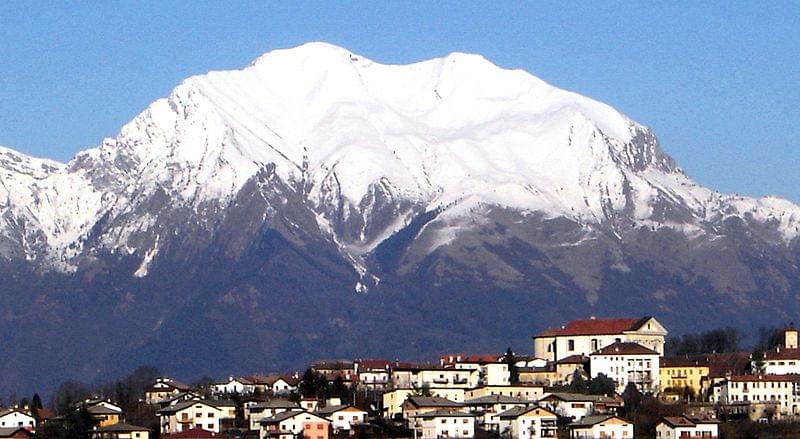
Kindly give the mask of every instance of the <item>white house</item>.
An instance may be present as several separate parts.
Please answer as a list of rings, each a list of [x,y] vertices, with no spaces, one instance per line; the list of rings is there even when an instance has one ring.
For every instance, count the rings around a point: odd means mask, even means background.
[[[475,420],[473,414],[443,409],[441,409],[416,415],[412,418],[413,422],[412,427],[420,434],[419,439],[463,438],[471,438],[475,436]]]
[[[488,395],[480,397],[469,399],[464,402],[464,407],[471,413],[475,415],[477,424],[485,430],[499,432],[500,421],[498,417],[499,414],[516,407],[527,407],[534,402],[511,396]]]
[[[637,343],[627,342],[615,342],[595,352],[590,355],[590,367],[592,379],[601,374],[606,375],[616,383],[616,389],[618,393],[622,393],[629,382],[634,383],[641,392],[656,392],[659,387],[659,353]]]
[[[613,415],[595,415],[588,416],[579,421],[569,424],[570,439],[620,438],[633,438],[634,434],[634,427],[632,423]]]
[[[499,432],[501,437],[509,437],[512,439],[529,439],[552,438],[557,437],[557,415],[553,412],[538,406],[530,406],[526,407],[516,407],[499,414],[500,426]]]
[[[743,402],[754,404],[773,405],[779,415],[800,415],[800,375],[792,375],[753,375],[731,376],[726,379],[720,388],[720,403],[725,404],[735,404]]]
[[[36,427],[36,419],[29,414],[16,408],[4,409],[0,409],[0,428],[22,427],[29,431],[35,431]]]
[[[800,350],[798,347],[798,331],[794,327],[784,328],[784,341],[781,346],[777,346],[765,352],[761,360],[763,364],[761,372],[765,374],[785,375],[788,374],[800,374]],[[753,370],[756,370],[755,364],[757,359],[753,358]]]
[[[254,393],[255,389],[255,385],[248,379],[241,377],[236,377],[230,376],[227,381],[225,381],[211,384],[212,393],[216,395],[228,395],[233,394],[248,395]]]
[[[479,375],[478,386],[497,386],[510,385],[510,371],[507,363],[503,362],[503,357],[496,355],[465,355],[455,354],[453,355],[446,355],[441,358],[441,365],[458,369],[478,370]]]
[[[223,422],[231,422],[235,417],[235,404],[230,401],[190,400],[160,409],[156,412],[160,420],[160,429],[162,434],[176,433],[193,428],[199,428],[208,431],[220,433]]]
[[[576,421],[580,420],[587,416],[594,414],[594,404],[597,398],[592,395],[565,393],[558,392],[546,395],[539,400],[539,404],[547,408],[555,413],[559,416]]]
[[[395,389],[402,388],[421,388],[425,387],[434,388],[469,389],[477,387],[480,377],[478,369],[466,368],[462,369],[430,366],[426,367],[413,367],[404,367],[394,368],[391,374],[392,384]]]
[[[282,395],[290,393],[297,390],[299,379],[295,376],[267,376],[268,389],[275,395]]]
[[[337,406],[330,406],[319,409],[314,413],[331,421],[331,426],[335,434],[345,431],[351,431],[356,425],[366,424],[367,412],[355,407],[347,405],[341,405]]]
[[[628,342],[637,343],[653,350],[663,356],[665,339],[668,332],[654,317],[647,316],[642,318],[624,318],[575,320],[560,328],[549,329],[533,337],[534,351],[534,356],[551,361],[557,361],[563,358],[574,355],[587,355],[615,342]]]
[[[330,421],[315,414],[304,411],[289,411],[279,413],[271,417],[260,420],[259,439],[271,438],[280,439],[294,439],[301,434],[308,439],[326,439],[329,437]]]
[[[664,417],[656,426],[656,439],[706,438],[713,439],[719,437],[719,422],[715,420],[704,420],[692,418],[684,415],[676,417]]]
[[[388,360],[374,359],[363,359],[354,361],[354,373],[357,374],[359,385],[368,390],[385,390],[390,382],[390,372],[391,364]]]

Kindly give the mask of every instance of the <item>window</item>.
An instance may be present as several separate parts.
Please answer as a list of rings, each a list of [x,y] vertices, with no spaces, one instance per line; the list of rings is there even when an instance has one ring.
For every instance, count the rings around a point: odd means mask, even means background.
[[[317,424],[317,429],[319,430],[323,429],[323,425],[321,424]]]
[[[212,430],[214,429],[214,424],[208,424],[208,428]]]
[[[209,412],[207,415],[207,417],[212,418],[214,418],[215,414],[213,412]]]
[[[596,339],[592,339],[591,341],[592,351],[595,351],[599,349],[598,344],[598,340]]]
[[[574,351],[575,349],[575,341],[573,340],[568,340],[568,351]]]
[[[196,412],[195,415],[196,418],[198,418],[202,417],[202,413],[200,412]]]

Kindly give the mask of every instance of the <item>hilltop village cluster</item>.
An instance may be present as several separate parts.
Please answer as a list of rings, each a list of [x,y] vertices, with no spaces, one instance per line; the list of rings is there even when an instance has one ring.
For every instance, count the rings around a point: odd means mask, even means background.
[[[402,436],[423,439],[493,437],[516,439],[559,438],[719,438],[721,421],[736,419],[764,422],[795,417],[800,409],[800,354],[797,329],[785,328],[782,345],[765,352],[762,359],[743,352],[664,357],[666,330],[654,317],[577,320],[533,336],[533,355],[443,355],[438,363],[418,364],[372,359],[315,362],[304,374],[234,376],[199,388],[165,377],[157,377],[138,404],[153,412],[154,425],[138,426],[127,422],[123,409],[112,400],[90,399],[78,402],[94,422],[90,435],[96,439],[204,438],[319,439],[349,436]],[[42,408],[34,415],[23,406],[0,410],[0,437],[32,437],[46,423],[54,421],[56,414]],[[649,394],[665,404],[679,404],[682,412],[661,417],[650,431],[634,431],[629,402]],[[340,388],[338,394],[308,394],[312,380],[320,381],[318,388]]]

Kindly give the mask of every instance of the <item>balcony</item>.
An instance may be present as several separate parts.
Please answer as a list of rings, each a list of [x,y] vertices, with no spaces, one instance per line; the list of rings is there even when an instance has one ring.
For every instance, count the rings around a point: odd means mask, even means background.
[[[456,378],[453,380],[453,384],[466,384],[468,383],[468,379],[466,378]]]
[[[446,378],[434,378],[433,381],[434,383],[439,384],[446,384],[450,381]]]

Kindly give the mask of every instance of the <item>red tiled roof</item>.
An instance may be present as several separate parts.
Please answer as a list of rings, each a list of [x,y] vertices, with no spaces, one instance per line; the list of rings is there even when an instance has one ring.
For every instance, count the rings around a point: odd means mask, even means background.
[[[795,348],[789,349],[781,347],[777,347],[769,351],[765,352],[764,356],[765,360],[800,360],[800,349]]]
[[[627,342],[616,342],[593,353],[592,355],[659,355],[656,351],[643,346],[637,343]]]
[[[639,323],[644,321],[642,318],[612,318],[610,319],[595,319],[575,320],[570,322],[562,328],[550,329],[541,332],[536,337],[568,336],[589,335],[611,335],[620,334],[625,331],[637,329]]]
[[[561,359],[556,362],[558,364],[582,364],[588,362],[589,358],[579,354],[575,354],[577,355],[572,355]]]
[[[709,378],[721,378],[729,374],[736,375],[743,375],[750,363],[750,353],[746,352],[733,352],[727,353],[708,354],[709,362]]]
[[[381,369],[386,369],[393,363],[389,361],[382,359],[364,359],[362,360],[357,360],[358,366],[359,364],[359,369],[366,369],[370,370]]]

